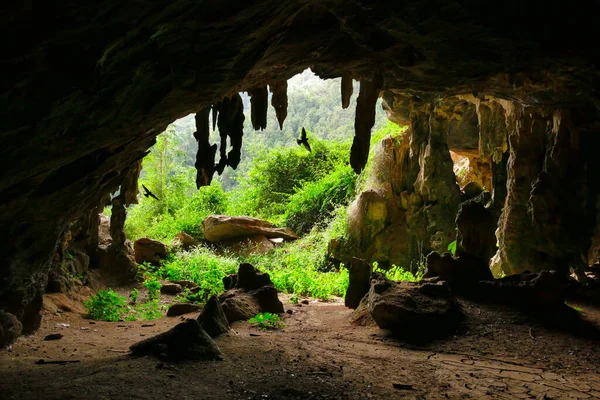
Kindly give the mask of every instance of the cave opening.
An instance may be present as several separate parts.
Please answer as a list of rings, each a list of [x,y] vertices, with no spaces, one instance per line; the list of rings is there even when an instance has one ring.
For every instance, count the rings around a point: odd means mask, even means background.
[[[600,142],[600,64],[594,41],[599,4],[591,0],[561,7],[507,1],[490,8],[474,2],[404,2],[333,1],[189,2],[178,0],[141,6],[137,3],[11,4],[3,7],[4,48],[0,127],[2,171],[0,182],[0,391],[8,398],[275,398],[279,399],[446,398],[600,398],[599,298],[600,286],[600,167],[596,155]],[[312,90],[321,87],[303,70],[336,85],[335,107],[325,104],[329,96],[319,91],[301,112],[305,118],[294,120],[291,81],[305,79]],[[353,101],[357,104],[347,123],[334,118]],[[316,108],[329,117],[327,126],[317,127]],[[246,244],[231,242],[241,231],[246,232]],[[162,307],[164,299],[177,300],[167,311]],[[377,126],[383,113],[390,122]],[[174,145],[184,136],[187,146]],[[289,146],[277,149],[275,139]]]

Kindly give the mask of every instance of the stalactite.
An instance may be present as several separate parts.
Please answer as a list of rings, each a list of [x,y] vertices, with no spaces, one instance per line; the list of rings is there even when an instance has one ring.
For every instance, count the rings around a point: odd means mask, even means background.
[[[216,103],[212,105],[212,127],[213,131],[216,129],[217,123],[218,114],[221,107],[221,103],[219,102]]]
[[[268,95],[267,86],[261,87],[256,87],[247,91],[251,98],[250,100],[251,106],[251,119],[254,130],[263,130],[267,128]]]
[[[240,162],[243,131],[243,124],[245,119],[243,111],[243,103],[240,95],[237,93],[230,98],[225,98],[222,102],[220,112],[218,118],[218,126],[221,137],[221,154],[224,154],[224,135],[229,136],[232,149],[227,154],[227,163],[235,170]]]
[[[350,99],[353,93],[353,82],[351,73],[345,71],[342,76],[341,83],[341,92],[342,108],[347,109],[350,103]]]
[[[217,148],[216,144],[210,146],[209,137],[210,133],[209,122],[210,107],[205,107],[196,113],[195,119],[196,123],[196,132],[194,132],[194,136],[198,144],[198,148],[196,158],[195,167],[197,171],[196,182],[197,188],[210,185],[215,169],[215,156]]]
[[[280,130],[282,130],[284,122],[287,116],[288,99],[287,94],[287,80],[277,80],[279,81],[274,81],[269,84],[270,90],[272,94],[271,105],[275,110],[277,119],[279,123]]]
[[[375,109],[381,85],[381,81],[377,79],[375,82],[365,80],[361,80],[360,85],[360,90],[357,102],[355,120],[355,134],[351,150],[350,163],[353,169],[357,174],[361,172],[365,166],[368,158],[371,134],[371,130],[375,122]]]

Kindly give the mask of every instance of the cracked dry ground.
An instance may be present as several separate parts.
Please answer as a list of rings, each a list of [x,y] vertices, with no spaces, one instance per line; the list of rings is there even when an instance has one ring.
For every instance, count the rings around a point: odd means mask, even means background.
[[[216,339],[226,359],[216,362],[163,363],[153,358],[132,359],[127,354],[128,346],[143,338],[165,331],[183,318],[163,318],[153,322],[93,323],[74,313],[50,314],[45,316],[42,327],[35,335],[20,338],[9,351],[0,352],[0,391],[3,399],[164,399],[397,399],[476,399],[487,398],[510,399],[600,399],[600,342],[544,328],[530,318],[507,308],[460,301],[467,317],[455,336],[423,347],[415,347],[394,340],[376,327],[358,327],[347,323],[351,312],[338,300],[330,303],[313,302],[301,307],[285,303],[294,313],[285,317],[286,328],[280,331],[260,332],[243,322],[234,324],[232,335]],[[600,308],[578,304],[588,320],[600,325]],[[67,365],[37,365],[38,359],[53,360],[81,360]],[[65,336],[60,340],[43,342],[44,336],[59,332]],[[398,389],[393,384],[409,385]]]

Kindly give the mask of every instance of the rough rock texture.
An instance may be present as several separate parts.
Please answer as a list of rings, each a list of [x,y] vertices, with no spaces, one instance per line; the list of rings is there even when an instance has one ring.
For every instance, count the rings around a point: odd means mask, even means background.
[[[251,217],[241,216],[210,215],[202,221],[203,228],[206,239],[213,243],[237,239],[245,238],[258,235],[262,235],[268,238],[280,237],[286,240],[294,240],[298,238],[295,234],[288,229],[274,227],[274,225],[266,221]]]
[[[9,313],[0,310],[0,349],[6,347],[10,345],[21,335],[22,331],[22,325],[20,321],[13,315]]]
[[[444,281],[424,280],[418,283],[402,281],[388,281],[383,275],[379,274],[372,280],[369,295],[369,313],[380,328],[391,330],[394,334],[403,339],[409,341],[423,342],[450,334],[454,331],[462,315],[456,300],[452,295],[448,286]]]
[[[228,276],[223,279],[226,291],[218,297],[222,305],[223,311],[229,323],[240,320],[246,320],[261,312],[280,313],[284,312],[283,305],[277,295],[277,291],[274,287],[267,273],[262,273],[250,264],[242,263],[239,267],[238,274],[233,276]]]
[[[269,86],[270,90],[272,93],[271,106],[275,109],[276,115],[280,128],[283,129],[283,124],[287,116],[288,99],[287,94],[287,80],[278,80],[270,83]]]
[[[466,293],[472,290],[475,285],[484,280],[492,280],[493,276],[489,268],[489,259],[486,261],[479,257],[468,254],[464,254],[454,259],[450,253],[445,253],[440,256],[437,252],[431,252],[426,259],[426,271],[424,275],[425,278],[431,278],[438,277],[447,282],[451,288],[453,292],[460,294]]]
[[[165,282],[161,282],[160,292],[164,294],[175,295],[180,293],[183,291],[183,287],[180,285],[176,283]]]
[[[134,242],[135,261],[139,264],[146,262],[156,264],[162,259],[166,258],[168,254],[168,250],[167,246],[163,243],[159,241],[147,238],[140,238]]]
[[[197,320],[192,319],[177,325],[168,331],[151,338],[146,339],[131,346],[130,348],[132,356],[142,356],[151,355],[173,361],[190,360],[218,360],[222,359],[222,353],[216,344],[201,327]]]
[[[265,235],[254,235],[248,237],[228,240],[219,242],[218,245],[214,246],[218,251],[235,254],[243,256],[247,256],[253,254],[263,254],[272,250],[275,246]]]
[[[497,227],[497,218],[494,218],[493,211],[485,207],[489,200],[491,200],[489,193],[486,192],[474,198],[460,204],[458,213],[456,218],[457,234],[457,240],[456,255],[460,255],[467,254],[479,259],[487,267],[496,251],[496,242],[495,231]]]
[[[192,247],[197,245],[197,241],[190,235],[185,232],[181,231],[175,237],[171,245],[172,249],[177,249],[188,250]]]
[[[370,287],[370,281],[372,270],[372,265],[358,258],[353,258],[352,261],[348,267],[349,275],[349,283],[345,297],[345,306],[351,308],[356,309],[359,305],[361,301],[369,291]]]
[[[488,3],[445,0],[435,6],[416,0],[384,4],[362,1],[308,3],[304,1],[212,2],[194,8],[184,1],[177,0],[141,8],[138,3],[104,2],[98,6],[84,2],[69,5],[43,4],[32,7],[15,2],[4,7],[1,27],[10,41],[3,50],[3,65],[7,79],[0,84],[0,132],[2,136],[0,192],[0,224],[2,228],[0,255],[0,307],[21,318],[41,297],[56,245],[71,222],[97,206],[105,195],[118,189],[126,171],[145,155],[159,133],[175,119],[217,103],[237,92],[287,79],[309,66],[323,78],[339,77],[349,72],[360,81],[374,79],[376,69],[382,74],[386,89],[399,89],[428,101],[455,95],[470,95],[477,99],[491,96],[523,106],[569,109],[586,118],[577,122],[583,133],[597,133],[600,79],[595,39],[596,35],[597,2],[589,1],[557,7],[541,7],[536,2],[507,1],[496,4],[491,12]],[[241,136],[238,131],[229,163],[235,167]],[[515,265],[524,252],[516,249]],[[510,153],[516,162],[520,151]],[[514,211],[510,206],[504,221]],[[515,242],[508,233],[506,243]],[[521,197],[510,195],[518,203]]]
[[[209,139],[210,132],[209,125],[209,115],[212,107],[207,106],[198,111],[195,116],[196,128],[196,132],[194,132],[194,136],[197,142],[198,146],[195,165],[194,165],[197,171],[196,181],[196,185],[198,189],[203,186],[209,186],[215,171],[215,159],[217,148],[216,144],[211,145]]]
[[[230,328],[228,321],[225,315],[220,301],[218,297],[213,295],[206,303],[201,313],[198,318],[198,321],[200,325],[207,333],[212,338],[229,332]]]
[[[198,312],[201,308],[201,306],[196,304],[186,303],[175,303],[170,306],[167,312],[167,317],[173,317],[190,313]]]

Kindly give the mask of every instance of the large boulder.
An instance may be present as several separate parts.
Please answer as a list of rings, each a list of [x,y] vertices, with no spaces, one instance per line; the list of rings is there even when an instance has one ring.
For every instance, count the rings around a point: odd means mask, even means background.
[[[230,328],[228,321],[225,315],[220,301],[217,296],[213,295],[207,302],[198,318],[198,321],[207,334],[213,338],[222,334],[229,332]]]
[[[280,228],[276,228],[272,223],[255,218],[243,216],[210,215],[202,221],[205,238],[213,243],[245,238],[259,235],[263,235],[267,238],[282,238],[286,240],[294,240],[298,239],[297,235],[288,229]]]
[[[152,355],[157,357],[175,361],[184,360],[215,360],[222,359],[222,353],[216,344],[195,319],[191,319],[179,324],[170,330],[151,338],[146,339],[131,346],[130,349],[133,356],[141,356]]]
[[[160,262],[160,260],[166,258],[168,254],[168,250],[167,246],[163,243],[159,241],[147,238],[140,238],[134,242],[135,261],[139,264],[146,262],[148,262],[152,264],[156,264]]]
[[[395,281],[389,281],[381,274],[374,274],[369,294],[368,305],[370,314],[380,328],[390,330],[397,336],[405,340],[415,342],[424,342],[445,336],[454,332],[462,315],[458,303],[451,293],[449,286],[445,282],[437,280],[424,280],[419,282]]]
[[[224,285],[228,290],[219,296],[223,311],[229,323],[236,321],[249,319],[262,312],[279,313],[284,313],[284,308],[282,303],[278,298],[277,291],[269,277],[268,273],[262,273],[250,264],[242,263],[239,267],[237,275],[231,275],[224,278]]]
[[[0,311],[0,348],[6,347],[10,345],[21,335],[23,327],[21,323],[14,315],[1,310]]]
[[[187,303],[175,303],[170,306],[167,312],[167,317],[172,317],[181,315],[191,313],[197,312],[201,310],[201,306],[197,304]]]

